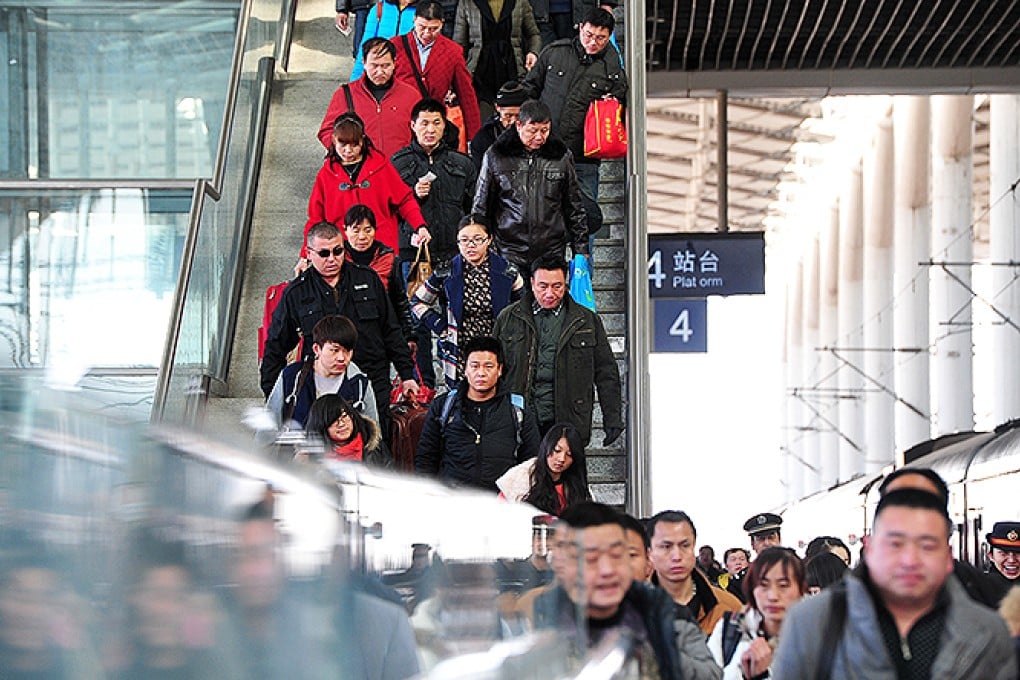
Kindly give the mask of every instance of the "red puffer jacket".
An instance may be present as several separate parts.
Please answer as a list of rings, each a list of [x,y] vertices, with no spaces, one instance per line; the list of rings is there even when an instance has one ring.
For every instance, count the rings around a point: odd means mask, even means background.
[[[356,183],[351,182],[350,177],[340,164],[327,159],[318,173],[309,201],[308,216],[304,231],[305,238],[311,226],[322,221],[332,222],[342,229],[345,214],[353,205],[362,204],[370,208],[375,215],[377,224],[376,239],[394,249],[398,249],[398,217],[402,218],[416,231],[426,223],[410,188],[403,181],[391,162],[374,149],[366,154]],[[307,257],[306,245],[302,245],[301,258]]]

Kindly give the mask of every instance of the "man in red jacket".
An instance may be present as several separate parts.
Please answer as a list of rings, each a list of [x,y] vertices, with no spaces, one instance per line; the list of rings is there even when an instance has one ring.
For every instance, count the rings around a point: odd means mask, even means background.
[[[396,48],[390,41],[382,38],[371,38],[363,44],[365,75],[353,83],[343,85],[335,91],[319,130],[318,138],[327,149],[331,147],[333,126],[338,117],[351,109],[364,121],[366,134],[387,159],[410,142],[411,132],[408,125],[411,109],[422,98],[418,90],[394,78],[396,54]]]
[[[471,76],[466,67],[463,47],[441,34],[444,22],[443,6],[435,0],[427,0],[417,4],[413,30],[392,40],[397,45],[397,53],[395,79],[418,89],[422,97],[444,101],[449,91],[454,93],[462,110],[467,141],[472,139],[481,126],[479,107]]]

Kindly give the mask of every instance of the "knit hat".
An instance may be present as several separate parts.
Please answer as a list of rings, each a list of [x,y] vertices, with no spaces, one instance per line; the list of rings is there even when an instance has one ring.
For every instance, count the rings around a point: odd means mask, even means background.
[[[522,105],[527,98],[523,86],[517,81],[507,81],[499,90],[496,96],[495,106],[503,107],[518,107]]]

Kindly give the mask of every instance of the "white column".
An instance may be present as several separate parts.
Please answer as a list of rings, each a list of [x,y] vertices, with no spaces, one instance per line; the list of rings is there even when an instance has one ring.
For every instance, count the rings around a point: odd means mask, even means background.
[[[990,255],[992,262],[1020,261],[1020,236],[1017,231],[1020,220],[1020,201],[1010,188],[1020,175],[1020,98],[1016,95],[992,95],[990,127],[990,199],[993,204],[990,213]],[[1020,363],[1020,331],[1011,325],[1004,323],[993,328],[993,423],[998,424],[1020,417],[1020,382],[1015,373]],[[992,266],[992,290],[997,294],[992,301],[994,306],[1015,324],[1020,327],[1020,283],[1013,280],[1020,272],[1016,267]]]
[[[960,263],[944,270],[940,267],[932,267],[930,282],[930,331],[933,347],[931,362],[932,399],[935,434],[939,435],[973,429],[973,395],[971,294],[952,277],[960,278],[969,288],[971,284],[971,268],[965,265],[973,260],[973,242],[970,226],[972,219],[972,195],[973,101],[971,96],[940,96],[932,97],[933,154],[932,159],[932,256],[933,261]]]
[[[887,117],[878,122],[873,139],[864,160],[864,208],[865,214],[863,275],[864,303],[864,352],[862,357],[868,392],[865,402],[865,471],[872,474],[894,461],[894,427],[893,334],[893,172],[892,120]]]
[[[828,211],[828,222],[822,226],[819,245],[820,259],[819,346],[834,346],[838,341],[839,246],[839,206],[834,201]],[[829,488],[837,482],[839,474],[839,419],[838,380],[836,376],[837,362],[831,352],[823,351],[819,355],[820,390],[816,403],[828,422],[822,425],[823,431],[819,433],[819,448],[820,452],[819,471],[821,488]]]
[[[816,234],[809,242],[804,256],[803,283],[804,308],[803,364],[804,385],[812,391],[805,397],[813,408],[817,408],[817,395],[814,391],[819,379],[819,292],[819,239]],[[803,440],[804,474],[804,494],[809,495],[820,489],[820,478],[818,471],[820,462],[819,435],[824,425],[811,408],[805,406],[806,427]]]
[[[930,161],[931,107],[929,98],[900,96],[894,100],[895,179],[894,184],[894,289],[898,297],[894,311],[894,343],[897,348],[925,350],[917,353],[902,352],[896,355],[894,380],[897,392],[903,401],[895,405],[895,448],[898,455],[910,447],[931,437],[931,416],[928,343],[929,339],[929,268],[918,263],[929,260],[931,237],[931,205],[929,193]]]
[[[863,225],[862,210],[863,196],[861,163],[857,162],[848,172],[840,198],[839,229],[840,250],[839,273],[839,308],[837,348],[860,348],[863,344]],[[842,435],[839,446],[839,481],[845,481],[863,471],[864,427],[863,411],[864,381],[858,372],[840,362],[839,379],[840,394],[839,421]],[[861,352],[839,350],[840,357],[862,370]]]
[[[804,301],[803,280],[803,263],[801,262],[795,269],[788,285],[787,310],[787,356],[788,384],[791,390],[804,388],[802,368],[803,350],[803,305]],[[804,414],[805,409],[799,399],[791,396],[788,400],[787,445],[786,468],[787,498],[793,502],[804,496],[803,440]]]

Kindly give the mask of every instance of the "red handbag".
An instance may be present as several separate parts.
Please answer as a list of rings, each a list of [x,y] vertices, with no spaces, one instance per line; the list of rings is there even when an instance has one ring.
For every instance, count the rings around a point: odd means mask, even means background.
[[[591,103],[586,115],[584,129],[584,156],[599,159],[615,159],[625,157],[627,152],[627,134],[623,116],[623,105],[615,98],[595,100]]]
[[[412,352],[412,360],[414,364],[415,379],[419,386],[419,392],[416,400],[418,404],[423,405],[431,403],[436,394],[436,390],[424,384],[416,359],[416,352]],[[402,390],[402,379],[397,375],[393,380],[390,398],[391,405],[395,405],[407,402],[405,396]]]

